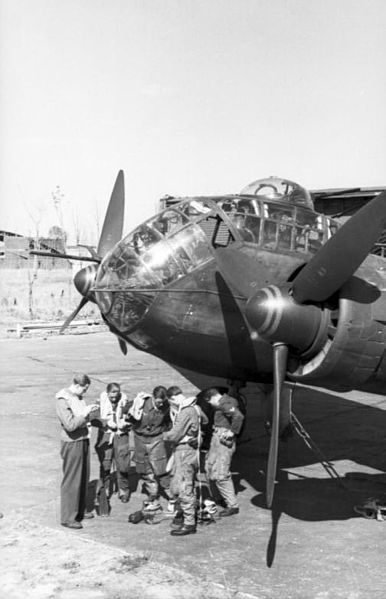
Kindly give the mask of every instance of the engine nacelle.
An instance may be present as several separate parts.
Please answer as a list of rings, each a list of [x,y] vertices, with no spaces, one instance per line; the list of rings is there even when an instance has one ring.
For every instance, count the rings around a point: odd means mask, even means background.
[[[327,340],[321,350],[309,360],[299,359],[292,359],[289,363],[288,377],[290,380],[340,391],[346,391],[365,387],[366,382],[374,376],[385,350],[386,342],[386,329],[383,323],[375,318],[378,311],[386,315],[386,299],[378,288],[356,277],[352,277],[340,291],[339,304],[339,312],[337,321],[332,323],[336,329],[330,328],[330,333]]]

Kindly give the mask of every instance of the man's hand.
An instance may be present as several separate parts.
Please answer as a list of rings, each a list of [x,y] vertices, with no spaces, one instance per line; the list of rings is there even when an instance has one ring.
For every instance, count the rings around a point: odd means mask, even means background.
[[[92,404],[88,406],[87,406],[85,410],[85,415],[86,417],[90,415],[91,413],[99,410],[100,406],[97,404]]]
[[[118,430],[123,431],[127,431],[131,429],[132,428],[132,424],[126,420],[122,421],[118,424]]]

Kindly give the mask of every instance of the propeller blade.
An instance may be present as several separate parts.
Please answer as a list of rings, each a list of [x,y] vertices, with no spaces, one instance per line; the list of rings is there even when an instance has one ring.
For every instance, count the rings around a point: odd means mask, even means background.
[[[118,339],[119,346],[121,350],[124,355],[127,355],[127,345],[123,339],[119,338]]]
[[[272,505],[276,475],[278,454],[279,432],[280,408],[280,400],[282,385],[284,381],[287,369],[288,347],[282,343],[275,343],[273,346],[273,360],[274,380],[273,403],[272,428],[271,434],[267,469],[266,492],[266,501],[269,509]]]
[[[292,293],[295,300],[299,303],[303,303],[307,301],[315,301],[320,302],[325,300],[338,290],[357,269],[366,257],[386,226],[386,191],[384,191],[357,212],[337,231],[300,272],[293,282]]]
[[[43,251],[37,250],[33,250],[29,251],[30,256],[31,255],[44,256],[57,259],[76,260],[84,262],[91,262],[96,263],[94,262],[100,263],[101,259],[97,256],[90,257],[88,256],[82,256],[69,254],[65,254],[54,252]]]
[[[62,326],[59,332],[61,335],[64,331],[88,301],[87,297],[83,297],[80,302],[76,308],[65,321]]]
[[[120,169],[110,199],[97,249],[97,255],[103,258],[113,246],[121,240],[123,228],[125,196],[124,191],[124,173]]]

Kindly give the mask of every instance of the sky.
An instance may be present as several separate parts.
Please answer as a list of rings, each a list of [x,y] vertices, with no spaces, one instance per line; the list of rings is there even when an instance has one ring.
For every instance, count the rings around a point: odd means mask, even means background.
[[[25,234],[46,234],[51,226],[63,226],[73,241],[76,231],[83,242],[95,242],[96,229],[101,226],[118,169],[125,171],[126,197],[125,234],[155,212],[158,199],[166,194],[185,196],[236,193],[253,180],[273,175],[289,178],[308,188],[386,186],[386,2],[380,0],[173,0],[0,0],[0,228]]]

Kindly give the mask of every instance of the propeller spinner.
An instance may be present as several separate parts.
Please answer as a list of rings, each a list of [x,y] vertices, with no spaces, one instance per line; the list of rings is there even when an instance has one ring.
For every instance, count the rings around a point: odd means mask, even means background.
[[[322,303],[339,290],[361,264],[385,228],[386,222],[386,192],[383,192],[361,209],[342,226],[314,256],[295,278],[292,283],[281,287],[271,286],[255,292],[241,279],[245,257],[238,249],[226,248],[217,250],[219,271],[234,288],[248,298],[246,309],[246,318],[253,329],[273,344],[273,376],[274,380],[272,432],[268,459],[266,489],[266,499],[268,507],[272,505],[277,466],[281,389],[286,376],[288,355],[291,351],[304,356],[317,351],[318,346],[322,344],[327,335],[328,313]]]

